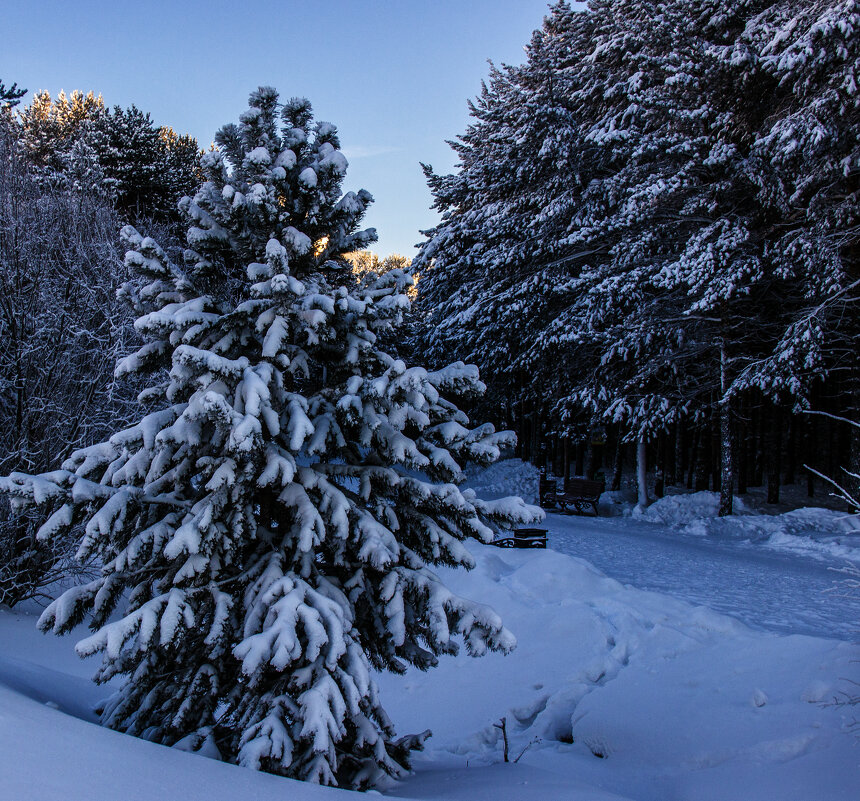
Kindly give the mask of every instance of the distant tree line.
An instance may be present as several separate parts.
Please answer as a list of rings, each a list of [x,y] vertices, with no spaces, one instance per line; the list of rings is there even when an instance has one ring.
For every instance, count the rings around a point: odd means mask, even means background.
[[[178,221],[177,200],[192,191],[199,181],[198,160],[200,153],[196,139],[188,135],[179,135],[170,127],[157,127],[149,116],[135,106],[107,108],[100,95],[75,91],[68,95],[61,91],[55,100],[46,92],[36,93],[30,104],[13,119],[12,131],[17,140],[21,155],[31,166],[34,174],[44,185],[75,190],[106,197],[124,218],[146,217],[173,222]]]
[[[413,266],[418,273],[419,351],[443,362],[453,354],[478,364],[489,387],[480,412],[517,430],[521,455],[566,475],[607,471],[615,488],[631,442],[668,483],[722,491],[722,513],[731,513],[731,493],[767,482],[769,500],[777,501],[780,483],[800,479],[804,462],[829,475],[860,465],[858,430],[830,417],[803,414],[808,408],[855,420],[860,402],[860,264],[860,95],[858,89],[860,6],[853,0],[817,0],[801,4],[784,0],[673,0],[657,5],[637,0],[593,0],[584,12],[559,1],[533,36],[523,66],[495,68],[471,108],[472,124],[453,144],[460,166],[449,176],[424,168],[442,221],[427,237]]]
[[[343,258],[349,263],[354,273],[359,276],[363,276],[372,273],[376,275],[381,275],[395,269],[408,271],[411,265],[411,259],[400,254],[391,254],[380,259],[378,254],[369,250],[362,250],[344,254]]]

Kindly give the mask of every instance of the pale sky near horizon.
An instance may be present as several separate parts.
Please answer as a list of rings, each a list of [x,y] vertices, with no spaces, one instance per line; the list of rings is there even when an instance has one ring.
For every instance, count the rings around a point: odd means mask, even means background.
[[[3,44],[0,53],[0,80],[32,90],[94,90],[110,105],[135,105],[151,114],[155,122],[195,136],[206,147],[222,124],[238,121],[250,91],[259,85],[276,86],[282,97],[307,96],[320,119],[336,123],[350,166],[344,189],[367,188],[376,198],[364,224],[378,229],[376,252],[413,254],[422,230],[438,221],[418,162],[431,163],[437,171],[450,172],[455,164],[454,154],[444,142],[464,132],[469,120],[466,100],[477,95],[488,72],[488,58],[497,63],[521,63],[524,47],[548,10],[548,0],[330,0],[326,2],[287,0],[129,2],[125,0],[11,0],[2,13]]]

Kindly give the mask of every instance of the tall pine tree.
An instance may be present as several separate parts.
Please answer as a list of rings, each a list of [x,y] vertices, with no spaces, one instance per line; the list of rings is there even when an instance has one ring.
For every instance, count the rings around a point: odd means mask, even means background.
[[[474,564],[462,541],[535,519],[541,512],[514,498],[489,503],[457,488],[463,459],[490,463],[511,436],[485,425],[472,428],[452,399],[483,390],[475,368],[457,363],[436,372],[408,366],[378,348],[378,337],[400,323],[411,278],[394,269],[371,284],[356,285],[340,254],[363,248],[375,238],[374,230],[356,230],[372,197],[366,192],[340,194],[346,166],[334,125],[314,121],[308,101],[293,99],[280,108],[275,90],[260,88],[237,125],[224,126],[201,163],[206,183],[181,205],[190,224],[183,268],[172,263],[157,243],[126,227],[127,259],[149,282],[125,291],[140,312],[137,327],[149,342],[118,365],[117,373],[152,372],[153,382],[140,398],[152,409],[139,423],[71,456],[58,471],[37,476],[14,474],[1,482],[14,501],[51,512],[38,535],[44,540],[83,526],[79,557],[97,554],[103,566],[98,580],[69,590],[45,610],[39,625],[62,634],[88,618],[94,633],[76,646],[80,655],[103,653],[99,682],[121,674],[126,682],[101,713],[104,724],[154,741],[212,753],[243,765],[326,784],[363,787],[400,772],[424,735],[397,738],[378,697],[371,669],[429,668],[463,641],[470,654],[511,650],[515,641],[493,610],[451,594],[429,566]]]

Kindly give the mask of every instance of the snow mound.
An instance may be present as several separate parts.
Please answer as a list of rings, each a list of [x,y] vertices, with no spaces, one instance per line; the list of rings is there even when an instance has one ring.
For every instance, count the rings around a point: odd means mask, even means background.
[[[666,525],[682,525],[696,520],[708,518],[717,518],[719,510],[719,493],[703,491],[687,494],[669,495],[656,501],[644,509],[638,507],[633,511],[633,516],[644,521],[659,523]],[[733,500],[735,513],[747,511],[743,501],[735,496]]]
[[[719,493],[701,491],[696,493],[672,495],[662,498],[644,510],[634,509],[633,516],[639,520],[671,527],[684,534],[702,537],[720,537],[728,540],[748,542],[779,550],[786,550],[824,560],[840,559],[860,562],[860,531],[857,526],[860,521],[858,516],[828,509],[814,507],[802,508],[776,515],[763,514],[750,509],[738,498],[734,499],[734,515],[722,518],[718,517]]]
[[[509,496],[518,496],[530,504],[536,504],[538,499],[539,469],[519,459],[503,459],[484,468],[472,464],[465,469],[466,480],[463,487],[473,489],[481,499],[494,500]]]

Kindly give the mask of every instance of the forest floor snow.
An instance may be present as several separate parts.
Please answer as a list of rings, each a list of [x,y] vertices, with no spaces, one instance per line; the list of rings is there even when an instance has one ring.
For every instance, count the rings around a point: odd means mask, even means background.
[[[637,516],[623,499],[603,497],[620,516],[595,518],[548,515],[549,550],[516,551],[471,544],[478,565],[472,572],[439,570],[454,591],[494,606],[520,641],[509,656],[443,658],[437,670],[379,677],[383,703],[401,733],[433,729],[426,751],[415,758],[413,774],[384,791],[390,798],[521,801],[631,801],[837,801],[855,798],[860,781],[860,740],[852,727],[859,709],[832,704],[860,680],[857,601],[822,592],[840,577],[828,568],[857,562],[851,531],[824,509],[779,515],[745,514],[758,519],[728,530],[710,511],[712,497],[668,502],[667,498]],[[44,636],[35,631],[35,611],[0,611],[0,795],[1,801],[246,801],[286,797],[296,801],[358,797],[253,772],[128,737],[96,726],[91,708],[105,691],[87,681],[95,666],[74,657],[71,639]],[[471,485],[484,497],[518,491],[531,501],[533,472],[512,460],[471,477]],[[508,733],[512,763],[503,764],[499,721],[505,717]],[[773,531],[795,539],[787,547],[773,540]],[[793,547],[805,538],[826,547]]]

